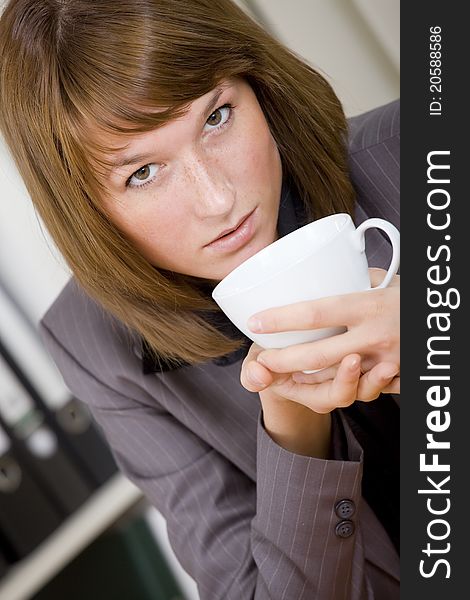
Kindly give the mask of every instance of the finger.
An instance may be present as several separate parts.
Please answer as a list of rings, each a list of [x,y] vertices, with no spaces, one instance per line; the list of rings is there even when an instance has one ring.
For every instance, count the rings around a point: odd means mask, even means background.
[[[248,362],[252,360],[256,360],[261,351],[263,351],[263,348],[255,343],[252,343],[250,347],[248,352],[243,362]]]
[[[357,398],[357,392],[361,374],[360,366],[361,362],[360,355],[355,354],[344,357],[340,364],[336,376],[332,382],[329,391],[329,399],[331,404],[335,407],[346,407],[353,403]]]
[[[343,358],[349,354],[358,353],[366,353],[370,348],[367,339],[361,341],[353,331],[341,334],[320,340],[296,345],[281,349],[270,349],[264,350],[258,354],[257,361],[270,370],[277,373],[291,373],[309,370],[324,369],[340,363]]]
[[[384,270],[379,268],[369,268],[369,276],[372,288],[377,286],[381,284],[387,273],[388,272]],[[394,274],[388,286],[386,287],[395,287],[400,286],[400,275]]]
[[[295,372],[292,376],[293,379],[296,383],[311,384],[321,383],[326,381],[331,380],[335,377],[338,370],[339,365],[335,365],[328,368],[322,369],[314,373]]]
[[[272,376],[267,369],[260,364],[256,362],[257,357],[263,349],[254,342],[250,347],[246,356],[242,363],[240,378],[241,384],[249,391],[256,392],[260,391],[272,383]]]
[[[369,371],[364,374],[360,379],[357,392],[358,394],[357,399],[363,401],[368,401],[376,399],[392,381],[399,371],[399,366],[391,362],[381,362],[375,366]]]
[[[271,308],[251,316],[247,324],[249,329],[255,333],[273,333],[278,332],[315,329],[346,326],[355,323],[358,317],[358,304],[363,301],[363,292],[354,292],[356,293],[328,297]]]
[[[370,268],[368,269],[369,273],[369,276],[371,284],[371,287],[375,287],[381,284],[385,277],[387,273],[388,272],[383,269],[379,268]]]
[[[240,381],[243,387],[251,392],[259,392],[272,384],[273,380],[272,374],[260,364],[254,360],[251,360],[243,364],[240,376]]]
[[[364,305],[365,299],[374,304],[374,290],[364,290],[366,291],[333,296],[271,308],[252,315],[247,323],[248,328],[255,333],[270,333],[347,326],[354,324],[361,319],[364,312],[368,307]],[[382,269],[375,268],[369,268],[369,275],[372,289],[381,284],[387,272]],[[399,276],[395,275],[389,287],[399,286]]]
[[[339,367],[335,379],[329,381],[316,384],[308,384],[296,383],[291,379],[285,381],[280,384],[274,383],[271,387],[278,395],[290,400],[298,402],[308,407],[313,411],[324,414],[338,407],[348,406],[355,401],[357,393],[357,388],[360,376],[360,355],[354,354],[344,358]]]
[[[393,379],[390,384],[383,389],[382,392],[383,393],[400,394],[400,377],[398,376]]]

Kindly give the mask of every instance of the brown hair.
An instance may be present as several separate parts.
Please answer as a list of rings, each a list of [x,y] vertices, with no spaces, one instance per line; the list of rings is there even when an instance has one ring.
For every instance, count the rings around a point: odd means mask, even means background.
[[[100,204],[100,154],[107,150],[90,141],[86,134],[93,127],[116,133],[145,132],[183,114],[189,103],[213,89],[223,79],[240,75],[252,86],[280,152],[284,176],[289,176],[300,192],[310,220],[336,212],[352,212],[353,190],[347,173],[346,123],[341,104],[326,80],[308,64],[274,38],[230,0],[10,0],[0,19],[0,127],[35,207],[82,288],[133,331],[139,333],[157,355],[193,363],[220,356],[239,347],[239,342],[230,339],[205,321],[204,312],[219,309],[188,276],[159,270],[146,261],[108,219]]]

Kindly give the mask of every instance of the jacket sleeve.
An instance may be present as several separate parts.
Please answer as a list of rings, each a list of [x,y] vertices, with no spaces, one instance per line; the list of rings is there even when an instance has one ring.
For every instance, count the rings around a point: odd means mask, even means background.
[[[63,347],[48,329],[43,326],[40,334],[71,391],[88,406],[102,430],[122,472],[141,489],[148,499],[165,517],[172,547],[182,566],[196,580],[201,600],[340,600],[385,600],[398,597],[397,586],[387,587],[387,594],[376,595],[367,575],[369,567],[363,551],[361,513],[361,448],[347,430],[349,460],[322,460],[293,454],[278,446],[266,433],[260,416],[257,433],[257,483],[163,409],[155,398],[140,401],[122,394],[85,368]],[[355,508],[354,515],[345,520],[337,514],[338,500],[349,500]],[[338,536],[338,524],[346,520],[352,523],[353,533],[345,527]]]

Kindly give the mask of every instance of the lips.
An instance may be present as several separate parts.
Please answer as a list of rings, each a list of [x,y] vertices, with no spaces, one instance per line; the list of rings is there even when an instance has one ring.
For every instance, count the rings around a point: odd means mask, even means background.
[[[217,238],[205,246],[210,252],[219,253],[232,253],[238,251],[250,242],[256,234],[258,226],[257,207],[243,217],[242,217],[234,227],[222,231]]]
[[[244,222],[254,211],[254,210],[242,217],[234,227],[227,229],[222,232],[207,245],[209,245],[232,233],[238,229]]]

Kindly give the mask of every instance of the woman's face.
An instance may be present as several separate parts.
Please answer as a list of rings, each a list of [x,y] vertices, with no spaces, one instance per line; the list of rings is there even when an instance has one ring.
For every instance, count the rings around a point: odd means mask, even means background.
[[[157,267],[189,275],[218,281],[243,261],[276,239],[276,229],[282,180],[282,170],[279,152],[253,90],[243,79],[236,78],[224,81],[216,89],[194,101],[186,115],[152,131],[120,140],[115,137],[104,141],[128,143],[126,149],[108,158],[115,163],[107,181],[108,195],[104,200],[105,208],[111,219],[148,261]],[[215,92],[222,92],[214,99]]]

